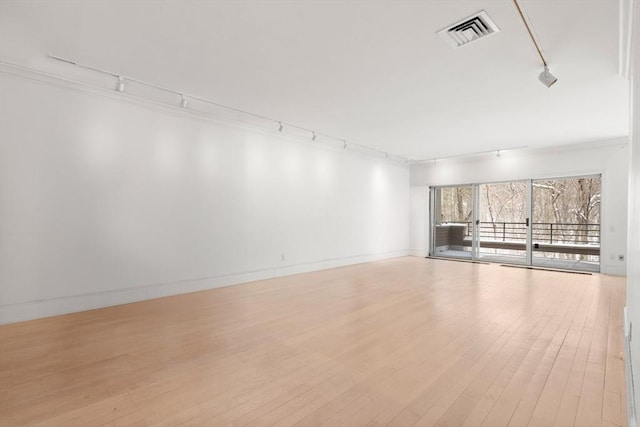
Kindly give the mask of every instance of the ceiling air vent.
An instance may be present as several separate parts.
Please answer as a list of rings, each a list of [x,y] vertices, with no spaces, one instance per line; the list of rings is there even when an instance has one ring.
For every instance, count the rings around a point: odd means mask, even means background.
[[[500,31],[495,24],[484,10],[483,10],[467,18],[437,32],[437,34],[453,47],[458,48],[466,45],[474,41]]]

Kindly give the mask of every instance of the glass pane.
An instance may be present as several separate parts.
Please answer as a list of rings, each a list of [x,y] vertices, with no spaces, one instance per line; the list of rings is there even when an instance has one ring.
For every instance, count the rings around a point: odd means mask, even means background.
[[[434,192],[434,214],[433,241],[433,254],[439,256],[471,258],[472,186],[457,186],[455,187],[448,187],[436,188]]]
[[[515,181],[502,183],[484,184],[479,186],[479,222],[478,226],[479,248],[478,258],[498,258],[503,261],[521,263],[526,261],[527,226],[526,222],[527,208],[527,181]]]
[[[532,197],[533,201],[533,265],[544,266],[595,271],[599,271],[600,249],[600,212],[601,180],[598,176],[564,179],[542,180],[533,181]]]

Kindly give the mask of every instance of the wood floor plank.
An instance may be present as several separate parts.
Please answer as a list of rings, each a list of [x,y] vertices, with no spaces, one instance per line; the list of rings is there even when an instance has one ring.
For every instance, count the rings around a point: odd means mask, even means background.
[[[571,298],[573,301],[566,305],[564,317],[561,322],[557,327],[555,334],[545,351],[540,361],[527,385],[526,389],[509,421],[509,426],[520,426],[529,425],[532,414],[538,402],[543,389],[548,383],[554,364],[558,363],[558,358],[561,348],[566,342],[569,331],[569,327],[575,318],[582,292],[578,292]],[[555,386],[561,388],[564,384],[561,382]]]
[[[625,382],[624,363],[623,353],[619,352],[618,349],[623,346],[623,298],[620,297],[620,290],[617,289],[613,291],[616,295],[611,300],[607,347],[605,374],[605,381],[603,401],[603,420],[612,424],[620,426],[624,424],[626,419],[626,403],[622,398],[620,391],[624,386]]]
[[[463,392],[455,403],[449,408],[444,416],[439,420],[436,425],[460,425],[464,423],[468,425],[479,425],[484,418],[480,419],[480,414],[483,413],[481,406],[470,418],[466,419],[468,415],[472,415],[471,411],[481,400],[483,396],[491,386],[510,360],[516,355],[518,348],[522,345],[522,341],[527,331],[522,327],[517,334],[513,335],[507,344],[500,350],[474,382]],[[484,414],[489,413],[486,408]]]
[[[625,302],[625,278],[594,274],[590,276],[407,257],[314,272],[22,323],[0,326],[0,426],[157,426],[161,425],[304,426],[398,426],[409,425],[458,426],[625,426],[625,396],[622,325],[622,308]]]
[[[593,338],[589,352],[575,423],[578,426],[590,427],[602,424],[602,407],[603,401],[606,357],[609,325],[608,327],[610,303],[610,293],[606,292],[600,292],[603,294],[599,299],[598,311],[593,331]]]
[[[578,347],[584,325],[588,316],[592,301],[592,295],[587,288],[584,288],[581,297],[580,306],[575,314],[551,368],[543,388],[537,401],[529,422],[529,426],[537,426],[544,427],[554,425],[566,387]]]
[[[524,331],[524,334],[520,335],[517,341],[518,349],[505,367],[476,405],[469,413],[463,424],[468,426],[472,425],[476,426],[482,424],[489,413],[496,410],[496,405],[501,398],[504,403],[503,395],[508,386],[512,384],[513,379],[519,372],[525,358],[529,357],[534,345],[539,342],[540,338],[545,326],[562,305],[567,296],[563,294],[568,290],[564,290],[561,294],[555,293],[556,297],[551,304],[547,303],[544,305],[545,309],[540,311],[533,311],[530,315],[530,327]],[[551,293],[554,290],[548,289]]]
[[[592,294],[590,307],[582,329],[580,338],[562,397],[554,425],[558,427],[573,426],[575,422],[580,396],[588,359],[589,352],[593,338],[593,332],[597,310],[599,305],[599,288],[591,290]]]

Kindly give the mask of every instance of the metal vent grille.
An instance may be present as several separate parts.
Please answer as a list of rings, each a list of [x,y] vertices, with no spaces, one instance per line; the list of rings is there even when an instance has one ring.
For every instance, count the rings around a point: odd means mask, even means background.
[[[495,24],[484,10],[483,10],[467,18],[437,32],[440,37],[453,47],[458,48],[485,37],[500,31]]]

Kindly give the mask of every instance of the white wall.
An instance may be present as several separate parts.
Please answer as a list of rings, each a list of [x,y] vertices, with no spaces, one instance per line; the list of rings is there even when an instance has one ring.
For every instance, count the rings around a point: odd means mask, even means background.
[[[628,322],[632,325],[627,324],[625,330],[631,330],[631,335],[625,342],[627,369],[628,411],[629,427],[640,426],[638,419],[640,407],[640,4],[635,0],[635,9],[633,17],[633,33],[632,44],[633,64],[631,88],[631,125],[629,191],[629,217],[628,242],[627,309]]]
[[[417,255],[428,255],[429,234],[428,186],[439,185],[464,184],[535,178],[548,178],[594,174],[602,174],[601,235],[601,271],[608,274],[625,275],[626,261],[618,261],[618,255],[626,255],[627,208],[628,138],[618,140],[541,150],[518,150],[503,152],[499,158],[494,153],[464,158],[438,160],[434,162],[411,165],[411,193],[412,197],[411,226],[411,253]]]
[[[0,73],[0,286],[0,321],[5,323],[237,283],[245,281],[407,254],[409,245],[409,171],[406,166],[360,154],[317,147],[270,132],[217,123],[184,113],[62,86]]]
[[[429,227],[429,222],[424,220],[424,218],[429,218],[429,188],[426,186],[412,186],[410,190],[410,200],[411,204],[410,209],[410,254],[414,256],[426,256],[428,251],[428,241]]]

